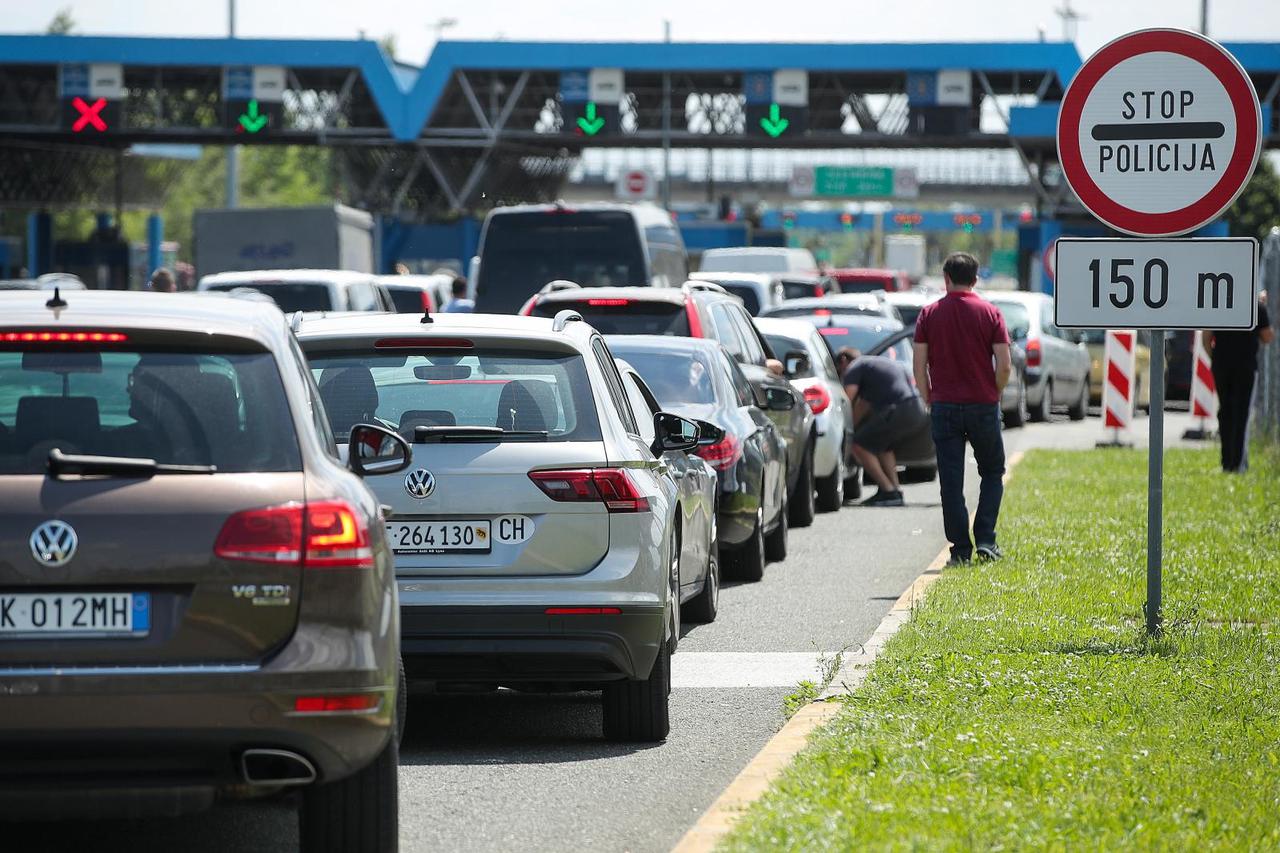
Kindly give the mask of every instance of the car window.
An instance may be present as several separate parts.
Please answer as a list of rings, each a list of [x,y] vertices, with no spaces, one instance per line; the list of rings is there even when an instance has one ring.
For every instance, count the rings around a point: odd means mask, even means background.
[[[666,407],[678,407],[686,405],[706,405],[715,403],[715,395],[708,361],[703,353],[669,352],[648,348],[628,348],[624,346],[613,346],[611,351],[630,364],[643,379],[660,404]]]
[[[422,313],[427,305],[423,302],[427,292],[413,288],[393,287],[386,289],[389,293],[395,311],[401,313]]]
[[[585,321],[602,334],[632,334],[686,336],[690,334],[688,315],[684,305],[667,301],[629,299],[625,298],[589,298],[579,301],[545,301],[536,305],[531,312],[533,316],[554,317],[559,311],[570,308],[579,312]]]
[[[0,352],[0,474],[44,474],[50,450],[58,446],[64,453],[153,459],[162,464],[213,465],[221,473],[301,471],[301,459],[294,424],[275,359],[267,352],[203,353],[141,349],[100,352],[21,350]]]
[[[295,337],[290,332],[288,340],[293,363],[292,368],[296,369],[306,391],[309,410],[308,414],[313,423],[318,437],[325,451],[333,457],[338,458],[336,444],[328,417],[324,409],[323,402],[314,378],[310,370],[305,357]]]
[[[1009,301],[993,301],[1004,317],[1007,329],[1012,340],[1025,340],[1030,332],[1030,316],[1026,306],[1021,303]]]
[[[379,422],[413,442],[417,427],[464,426],[498,427],[505,430],[547,432],[547,441],[599,441],[600,433],[585,363],[579,355],[477,346],[463,354],[432,351],[425,353],[365,352],[311,353],[309,360],[332,431],[339,443],[344,443],[356,423]]]
[[[648,403],[637,385],[635,375],[627,372],[622,374],[623,381],[629,404],[637,420],[638,433],[646,444],[652,445],[656,436],[653,423],[653,413],[650,409]]]
[[[723,303],[718,303],[711,306],[710,314],[716,338],[735,360],[742,361],[746,360],[746,348],[727,305]]]
[[[745,347],[746,361],[764,367],[767,356],[765,347],[748,314],[739,306],[731,306],[730,309],[743,339]]]
[[[740,298],[749,314],[756,315],[761,311],[761,305],[757,290],[753,285],[728,282],[722,282],[721,286],[731,294]]]
[[[378,311],[382,308],[378,295],[373,285],[367,282],[354,282],[346,290],[349,310],[356,311]]]
[[[1053,321],[1053,313],[1052,306],[1049,300],[1040,300],[1040,322],[1042,334],[1057,338],[1063,338],[1064,336]]]
[[[736,362],[728,359],[727,364],[728,377],[730,385],[734,390],[737,396],[738,406],[755,406],[757,402],[753,388]]]
[[[270,297],[284,313],[298,311],[326,311],[335,310],[329,285],[322,283],[298,282],[268,282],[256,283],[249,281],[214,285],[206,289],[213,291],[231,291],[240,288],[256,289]]]
[[[807,347],[800,341],[780,335],[766,333],[765,338],[773,352],[781,359],[785,359],[788,352],[797,351],[808,353]],[[791,376],[791,378],[808,378],[816,375],[816,371],[820,370],[821,366],[813,362],[810,356],[810,366],[808,370],[799,371]]]
[[[626,431],[632,435],[639,435],[638,427],[624,390],[619,372],[611,354],[602,339],[597,338],[591,343],[605,377],[610,396]]]
[[[817,363],[822,373],[827,379],[838,382],[842,379],[839,374],[834,362],[831,351],[826,347],[821,337],[815,331],[811,336],[808,342],[808,348],[811,359],[817,359]]]

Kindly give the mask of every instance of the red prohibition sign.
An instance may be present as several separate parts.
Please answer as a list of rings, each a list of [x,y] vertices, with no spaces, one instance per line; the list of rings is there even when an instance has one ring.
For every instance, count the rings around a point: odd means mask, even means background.
[[[79,96],[73,98],[72,105],[80,112],[80,116],[76,119],[72,126],[73,132],[82,132],[87,125],[98,131],[104,131],[108,128],[105,121],[101,116],[101,112],[107,103],[106,98],[98,98],[91,105]]]
[[[1067,88],[1060,107],[1057,134],[1059,158],[1064,177],[1089,212],[1114,229],[1137,236],[1174,236],[1190,232],[1219,217],[1234,201],[1250,178],[1260,152],[1262,134],[1260,105],[1251,81],[1234,57],[1217,43],[1191,31],[1168,29],[1148,29],[1122,36],[1104,46],[1085,62]],[[1215,77],[1228,95],[1235,122],[1235,141],[1226,165],[1215,184],[1200,197],[1178,209],[1155,213],[1136,210],[1111,198],[1093,179],[1081,153],[1080,134],[1082,115],[1095,86],[1122,61],[1148,53],[1172,53],[1199,63]]]

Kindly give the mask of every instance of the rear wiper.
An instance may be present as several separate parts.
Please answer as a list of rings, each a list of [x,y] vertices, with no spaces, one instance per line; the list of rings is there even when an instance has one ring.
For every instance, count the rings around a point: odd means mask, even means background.
[[[499,441],[547,441],[549,433],[545,430],[505,430],[499,427],[475,426],[433,426],[419,425],[414,429],[414,443],[492,442]]]
[[[66,454],[56,447],[49,451],[47,465],[49,474],[55,478],[65,475],[97,475],[148,478],[158,474],[215,474],[217,469],[215,465],[190,465],[162,464],[153,459],[143,458]]]

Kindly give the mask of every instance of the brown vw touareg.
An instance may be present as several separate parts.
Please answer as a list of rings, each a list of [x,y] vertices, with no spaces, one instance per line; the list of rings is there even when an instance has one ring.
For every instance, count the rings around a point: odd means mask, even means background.
[[[305,850],[394,850],[397,842],[397,723],[401,718],[396,587],[379,506],[357,474],[389,473],[407,466],[409,446],[381,427],[361,425],[352,430],[353,463],[341,462],[315,387],[283,315],[272,305],[223,297],[78,291],[0,294],[0,818],[174,814],[209,807],[218,797],[298,788],[301,844]]]

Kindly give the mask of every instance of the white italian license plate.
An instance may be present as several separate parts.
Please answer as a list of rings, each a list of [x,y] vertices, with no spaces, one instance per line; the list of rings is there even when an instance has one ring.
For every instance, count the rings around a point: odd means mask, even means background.
[[[150,629],[150,595],[146,593],[0,593],[0,635],[76,636],[102,635],[145,636]]]
[[[489,552],[491,548],[490,521],[391,521],[386,523],[386,530],[395,554],[440,554],[460,552]]]

